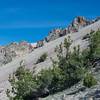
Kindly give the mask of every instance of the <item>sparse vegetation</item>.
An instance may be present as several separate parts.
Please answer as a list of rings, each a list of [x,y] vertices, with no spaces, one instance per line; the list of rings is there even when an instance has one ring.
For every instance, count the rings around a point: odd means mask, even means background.
[[[40,63],[45,61],[47,57],[47,53],[44,53],[44,55],[43,53],[37,61],[36,64]]]
[[[99,54],[100,54],[99,50],[100,48],[97,46],[100,46],[100,32],[96,32],[95,34],[93,33],[91,34],[90,43],[90,47],[87,49],[81,52],[80,50],[80,46],[75,47],[73,48],[73,52],[70,51],[70,46],[72,42],[70,39],[70,36],[67,40],[66,38],[63,45],[62,43],[54,50],[56,51],[58,60],[52,60],[53,62],[53,69],[43,70],[37,75],[33,76],[33,73],[28,70],[23,68],[24,67],[20,67],[13,76],[9,80],[12,86],[12,90],[14,91],[10,91],[14,94],[13,100],[29,100],[40,97],[44,97],[50,94],[53,94],[59,91],[61,91],[70,87],[78,82],[83,79],[83,85],[87,86],[85,87],[90,87],[97,84],[97,82],[93,75],[88,73],[88,68],[92,67],[92,64],[93,60],[99,57],[100,58]],[[37,62],[43,62],[47,58],[47,54],[43,54]],[[87,73],[86,75],[84,74]]]

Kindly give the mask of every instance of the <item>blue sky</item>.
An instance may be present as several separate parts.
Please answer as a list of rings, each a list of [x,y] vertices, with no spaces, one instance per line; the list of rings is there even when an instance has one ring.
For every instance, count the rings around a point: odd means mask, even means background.
[[[51,29],[59,27],[59,26],[64,27],[68,25],[75,16],[77,16],[82,15],[80,16],[85,16],[88,18],[93,18],[100,15],[100,0],[0,0],[0,44],[2,45],[15,41],[20,41],[25,40],[30,42],[34,42],[41,39],[45,37]]]

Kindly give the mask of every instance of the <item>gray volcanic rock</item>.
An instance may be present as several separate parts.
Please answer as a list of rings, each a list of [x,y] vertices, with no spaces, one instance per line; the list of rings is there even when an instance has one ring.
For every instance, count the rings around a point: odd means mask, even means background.
[[[66,29],[62,30],[64,29],[58,29],[60,28],[56,29],[55,29],[50,32],[49,33],[49,34],[46,38],[46,40],[47,42],[52,41],[67,34],[68,33]]]
[[[49,32],[48,36],[44,38],[46,39],[42,40],[41,40],[37,42],[37,48],[44,46],[45,43],[52,41],[59,38],[68,34],[68,32],[67,28],[63,29],[56,28],[58,29],[55,29]]]

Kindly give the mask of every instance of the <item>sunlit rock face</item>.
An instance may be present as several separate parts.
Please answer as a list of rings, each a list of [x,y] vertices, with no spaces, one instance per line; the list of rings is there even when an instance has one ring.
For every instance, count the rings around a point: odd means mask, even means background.
[[[77,16],[79,17],[76,17],[68,27],[68,29],[69,33],[73,33],[79,31],[79,29],[80,29],[86,26],[91,24],[91,21],[87,20],[86,18],[82,16]]]
[[[48,36],[45,38],[45,41],[48,42],[52,41],[58,38],[66,35],[67,33],[68,35],[68,28],[60,29],[62,28],[58,28],[56,29],[55,29],[49,32]]]

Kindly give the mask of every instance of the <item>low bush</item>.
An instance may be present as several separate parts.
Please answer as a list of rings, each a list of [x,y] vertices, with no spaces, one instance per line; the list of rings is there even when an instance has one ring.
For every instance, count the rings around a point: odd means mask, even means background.
[[[95,78],[94,78],[92,74],[88,73],[87,73],[85,77],[84,76],[83,85],[89,88],[97,84],[97,82]]]
[[[37,61],[36,64],[40,63],[45,61],[47,57],[47,53],[44,53],[44,55],[43,53]]]

